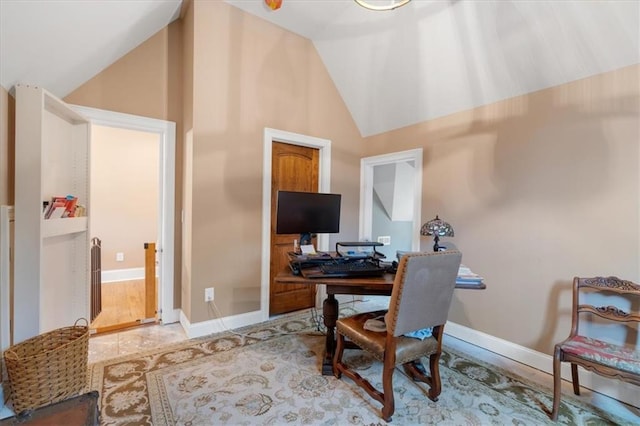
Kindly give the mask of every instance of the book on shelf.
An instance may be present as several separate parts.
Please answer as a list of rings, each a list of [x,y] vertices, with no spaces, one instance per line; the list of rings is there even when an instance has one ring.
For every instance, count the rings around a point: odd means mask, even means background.
[[[49,219],[59,217],[61,217],[66,205],[66,197],[52,197],[51,201],[49,202],[47,207],[44,213],[44,218]]]
[[[45,219],[53,219],[70,217],[74,217],[77,204],[77,197],[70,195],[66,196],[54,196],[48,203],[47,201],[43,202],[44,216]]]
[[[77,204],[77,197],[67,197],[67,202],[65,208],[65,210],[62,217],[74,217]]]
[[[86,216],[86,207],[82,205],[78,204],[76,204],[74,215],[74,217],[82,217]]]

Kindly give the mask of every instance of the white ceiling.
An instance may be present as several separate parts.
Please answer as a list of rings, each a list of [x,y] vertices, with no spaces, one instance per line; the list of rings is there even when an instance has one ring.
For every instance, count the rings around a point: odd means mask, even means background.
[[[539,1],[503,0],[492,1],[414,0],[407,5],[389,12],[368,11],[351,0],[284,0],[280,10],[271,11],[259,0],[226,0],[227,2],[306,37],[312,40],[363,136],[375,134],[597,74],[640,62],[640,1]]]
[[[364,10],[351,0],[284,0],[280,10],[270,11],[261,0],[224,0],[235,6],[312,40],[363,136],[375,134],[634,64],[640,63],[640,1],[619,1],[415,0],[403,7],[387,13]],[[181,0],[84,0],[0,0],[0,84],[7,89],[19,82],[41,85],[62,98],[176,18]]]
[[[182,0],[0,0],[0,85],[9,91],[17,83],[39,85],[59,97],[64,97],[153,35],[179,16]]]

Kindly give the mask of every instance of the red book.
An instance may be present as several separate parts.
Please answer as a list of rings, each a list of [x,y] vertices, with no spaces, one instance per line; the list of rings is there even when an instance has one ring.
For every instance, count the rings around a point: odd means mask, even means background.
[[[66,200],[65,210],[62,216],[63,217],[74,217],[75,215],[75,210],[77,202],[77,197],[68,196],[67,195]]]
[[[67,199],[66,197],[52,197],[52,199],[44,216],[45,219],[56,218],[62,217],[62,215],[66,209]]]

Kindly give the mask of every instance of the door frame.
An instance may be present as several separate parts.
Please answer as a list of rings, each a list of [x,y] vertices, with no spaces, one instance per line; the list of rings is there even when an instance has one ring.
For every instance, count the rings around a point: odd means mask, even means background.
[[[414,161],[415,168],[414,181],[414,203],[412,235],[412,251],[420,251],[421,206],[422,198],[422,166],[423,148],[417,148],[409,150],[367,157],[361,159],[360,214],[359,239],[362,240],[369,237],[372,231],[373,193],[373,186],[374,168],[375,166],[399,163],[409,161]]]
[[[269,128],[264,128],[263,137],[263,184],[262,229],[261,302],[260,316],[264,322],[269,319],[270,262],[271,206],[272,143],[277,142],[319,149],[319,167],[318,192],[330,192],[331,148],[331,140]],[[318,250],[327,251],[329,246],[329,236],[325,234],[318,234],[317,240]],[[323,300],[325,291],[323,287],[316,297],[316,306],[319,300]]]
[[[158,293],[157,310],[157,319],[166,324],[179,321],[179,310],[174,309],[174,271],[175,211],[175,164],[176,126],[174,122],[87,107],[75,105],[69,105],[76,111],[90,120],[92,124],[140,131],[158,134],[160,138],[160,159],[159,194],[158,239],[156,249],[159,267],[158,274],[161,285]]]

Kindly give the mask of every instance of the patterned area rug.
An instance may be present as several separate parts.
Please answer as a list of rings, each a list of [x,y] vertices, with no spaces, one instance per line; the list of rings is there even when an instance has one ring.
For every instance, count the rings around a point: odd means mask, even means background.
[[[347,378],[341,380],[319,374],[325,337],[317,329],[310,313],[298,313],[237,331],[242,334],[223,333],[90,365],[91,388],[100,391],[101,423],[107,425],[279,425],[290,424],[337,425],[371,425],[386,424],[380,417],[380,405]],[[393,374],[396,403],[393,424],[402,425],[530,425],[553,424],[546,414],[552,403],[551,392],[528,383],[523,379],[486,363],[447,348],[441,359],[442,394],[437,402],[429,401],[424,389],[407,378],[401,368]],[[626,424],[623,420],[584,404],[564,394],[558,423],[567,424]],[[376,386],[380,385],[381,364],[359,351],[347,350],[344,357]]]

